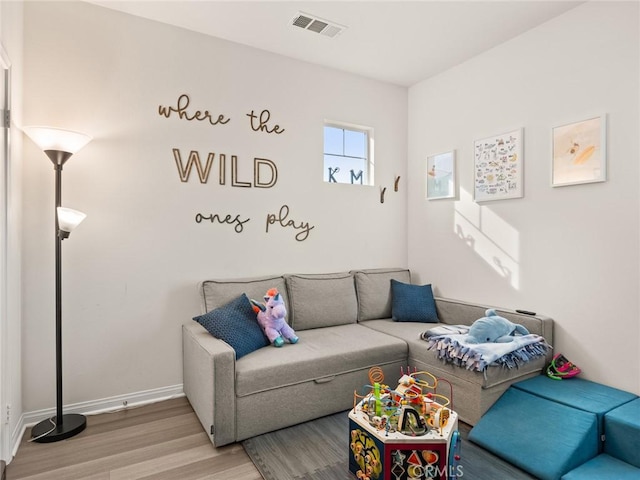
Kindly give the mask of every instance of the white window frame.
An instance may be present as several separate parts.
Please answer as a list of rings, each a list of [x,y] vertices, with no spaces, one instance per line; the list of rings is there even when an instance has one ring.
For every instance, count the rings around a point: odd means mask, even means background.
[[[367,134],[366,155],[365,162],[366,168],[363,174],[363,181],[362,186],[373,186],[375,179],[374,144],[374,129],[370,127],[338,121],[329,120],[325,120],[323,126],[323,178],[324,180],[325,155],[331,155],[340,157],[339,155],[329,154],[324,151],[324,127],[330,127]],[[348,185],[362,185],[358,183],[337,182],[337,184]],[[342,154],[342,158],[354,158]],[[324,183],[335,183],[326,181]]]

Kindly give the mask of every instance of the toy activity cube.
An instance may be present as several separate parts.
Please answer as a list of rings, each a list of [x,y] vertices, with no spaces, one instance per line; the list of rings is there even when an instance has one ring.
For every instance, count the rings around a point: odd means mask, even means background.
[[[360,480],[454,480],[461,476],[461,469],[459,465],[461,439],[458,430],[458,415],[448,408],[449,400],[445,397],[425,390],[435,390],[437,380],[426,372],[415,372],[401,377],[397,387],[393,390],[379,382],[372,381],[371,390],[349,413],[349,470]],[[434,384],[418,379],[421,375],[431,376]],[[438,403],[433,398],[443,398],[446,402]]]

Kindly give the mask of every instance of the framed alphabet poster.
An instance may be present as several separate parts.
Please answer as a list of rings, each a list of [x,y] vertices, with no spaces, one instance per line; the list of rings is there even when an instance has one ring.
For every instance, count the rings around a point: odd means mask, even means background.
[[[427,157],[426,186],[426,196],[428,200],[452,198],[456,198],[455,150]]]
[[[474,200],[478,202],[519,198],[523,196],[523,128],[481,139],[474,142]]]
[[[558,126],[553,128],[552,143],[553,148],[552,157],[552,187],[598,182],[606,181],[606,116],[602,115],[573,123]]]

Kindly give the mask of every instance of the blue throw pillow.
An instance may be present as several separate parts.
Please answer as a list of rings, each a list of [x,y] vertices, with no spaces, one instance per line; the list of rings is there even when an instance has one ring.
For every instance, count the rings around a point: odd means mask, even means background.
[[[439,322],[437,315],[436,307],[431,285],[414,285],[400,282],[391,278],[392,300],[392,320],[402,322],[412,322],[435,323]]]
[[[249,299],[245,293],[223,306],[202,315],[193,318],[215,337],[227,343],[236,351],[236,359],[270,344],[257,321],[257,316],[253,309]]]

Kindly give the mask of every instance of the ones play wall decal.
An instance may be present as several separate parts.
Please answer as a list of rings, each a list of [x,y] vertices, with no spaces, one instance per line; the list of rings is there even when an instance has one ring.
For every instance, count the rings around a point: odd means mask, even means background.
[[[227,185],[228,178],[227,171],[230,171],[230,187],[270,189],[274,187],[278,180],[278,168],[273,160],[257,157],[253,158],[253,180],[238,179],[238,155],[215,152],[207,152],[206,157],[196,150],[192,150],[187,154],[183,154],[180,149],[173,147],[172,152],[180,181],[187,184],[194,169],[201,184],[207,184],[210,178],[217,179],[219,185]],[[221,128],[230,123],[232,118],[223,113],[213,114],[208,110],[190,108],[191,100],[188,94],[180,94],[173,106],[158,105],[157,115],[167,119],[172,117],[189,122],[204,122],[212,127]],[[285,228],[291,228],[297,232],[294,237],[296,241],[303,241],[307,239],[311,230],[316,227],[305,221],[297,221],[288,218],[290,209],[288,205],[282,205],[277,214],[269,212],[266,216],[266,227],[265,232],[269,234],[269,227],[275,225]],[[236,233],[242,233],[250,218],[245,218],[240,214],[198,213],[194,216],[197,224],[231,225]],[[257,113],[253,110],[246,114],[250,131],[267,134],[281,135],[286,131],[282,126],[271,122],[271,111],[264,109]],[[211,174],[217,162],[217,174]]]

